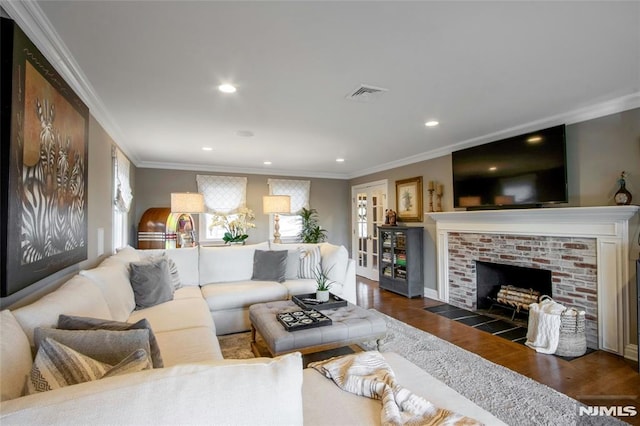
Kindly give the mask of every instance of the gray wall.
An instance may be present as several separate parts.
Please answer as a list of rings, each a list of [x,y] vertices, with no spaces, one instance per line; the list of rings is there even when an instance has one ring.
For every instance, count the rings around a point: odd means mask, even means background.
[[[89,132],[89,145],[88,154],[89,158],[88,175],[88,256],[87,260],[60,271],[12,295],[0,299],[0,308],[15,307],[29,303],[44,294],[51,291],[59,286],[80,270],[93,267],[103,258],[110,253],[112,240],[112,206],[111,202],[112,186],[112,167],[111,148],[115,143],[94,118],[90,115]],[[98,231],[100,227],[104,232],[104,255],[98,257]],[[135,185],[135,173],[132,173],[132,185]],[[131,208],[130,221],[133,216],[133,207]]]
[[[222,175],[247,177],[247,207],[254,211],[256,228],[249,230],[248,243],[257,243],[273,239],[269,231],[269,216],[262,213],[262,196],[268,195],[268,189],[267,180],[278,176],[171,170],[140,168],[136,170],[136,185],[134,189],[134,196],[136,200],[135,224],[138,224],[141,217],[148,208],[157,207],[170,207],[170,192],[197,192],[196,175]],[[310,197],[310,207],[317,210],[321,226],[328,231],[328,241],[341,245],[349,246],[350,225],[349,184],[345,180],[296,177],[278,177],[284,179],[298,179],[311,181]],[[197,226],[198,219],[194,217]]]
[[[570,125],[566,127],[567,147],[569,206],[594,206],[615,205],[613,197],[618,188],[617,180],[622,170],[628,171],[627,189],[633,194],[633,204],[640,204],[640,108]],[[453,211],[451,154],[441,157],[356,178],[350,181],[350,186],[386,179],[389,183],[388,193],[389,207],[395,209],[395,181],[418,176],[423,176],[423,189],[424,211],[428,209],[427,181],[435,180],[444,184],[443,211]],[[640,248],[638,244],[640,221],[637,216],[630,223],[630,248],[629,252],[630,266],[630,279],[628,284],[630,296],[629,312],[631,335],[634,342],[637,335],[636,321],[637,315],[635,276],[635,260],[640,257]],[[436,268],[436,250],[435,246],[436,230],[435,222],[426,216],[424,222],[408,224],[425,227],[425,288],[436,290],[437,281]]]

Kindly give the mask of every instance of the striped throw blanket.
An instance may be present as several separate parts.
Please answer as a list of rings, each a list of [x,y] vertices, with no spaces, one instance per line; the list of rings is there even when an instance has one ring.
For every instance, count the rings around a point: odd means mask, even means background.
[[[382,400],[381,425],[449,425],[454,426],[481,425],[478,421],[435,406],[428,401],[397,384],[393,371],[380,353],[375,351],[369,351],[333,358],[327,360],[310,363],[309,366],[331,379],[342,389],[349,392],[374,399]]]

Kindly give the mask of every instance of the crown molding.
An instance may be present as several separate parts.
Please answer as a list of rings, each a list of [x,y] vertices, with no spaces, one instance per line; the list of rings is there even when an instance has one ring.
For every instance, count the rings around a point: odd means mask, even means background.
[[[564,124],[568,125],[594,119],[640,107],[640,91],[631,94],[575,110],[537,120],[524,124],[470,139],[401,159],[358,171],[348,175],[351,179],[400,167],[444,156],[458,150],[509,137],[543,128]]]
[[[545,127],[561,124],[572,124],[640,107],[640,92],[634,93],[587,107],[544,118],[496,132],[462,141],[450,145],[350,173],[343,174],[313,173],[306,171],[262,169],[258,168],[232,168],[204,165],[146,162],[133,155],[120,128],[110,114],[95,90],[36,1],[20,0],[14,1],[0,0],[0,6],[20,27],[41,52],[87,105],[92,115],[137,168],[159,168],[257,174],[275,174],[285,176],[299,176],[334,179],[352,179],[444,156],[451,152]]]
[[[259,175],[277,176],[298,177],[314,178],[331,179],[348,180],[349,176],[345,174],[317,172],[312,172],[299,170],[264,168],[258,168],[234,167],[197,164],[155,162],[149,162],[141,161],[137,167],[142,168],[181,170],[204,172],[210,172]]]
[[[114,141],[133,163],[137,165],[135,160],[124,143],[125,139],[122,133],[95,90],[42,10],[36,1],[14,1],[0,0],[0,5],[5,11],[18,25],[22,30],[89,108],[91,115],[95,118]]]

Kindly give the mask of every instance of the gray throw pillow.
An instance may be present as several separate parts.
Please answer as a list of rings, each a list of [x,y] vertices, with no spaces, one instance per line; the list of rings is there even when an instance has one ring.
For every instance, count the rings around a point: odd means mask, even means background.
[[[270,251],[256,250],[254,254],[253,271],[252,280],[271,281],[275,281],[281,283],[285,281],[288,250]]]
[[[157,340],[147,319],[142,319],[134,323],[130,323],[86,317],[70,316],[64,314],[59,316],[57,328],[65,330],[105,330],[120,331],[138,329],[145,329],[149,330],[149,334],[150,354],[154,368],[161,368],[164,366]]]
[[[50,338],[74,350],[95,360],[112,366],[117,364],[136,350],[144,349],[148,355],[150,351],[149,338],[149,330],[145,329],[120,331],[104,330],[63,330],[52,328],[45,328],[37,327],[34,331],[34,339],[37,352],[40,345],[46,338]]]
[[[132,262],[130,265],[130,280],[134,295],[136,305],[136,309],[142,309],[154,306],[169,301],[173,299],[174,289],[171,279],[167,258],[162,257],[149,260],[150,261]]]

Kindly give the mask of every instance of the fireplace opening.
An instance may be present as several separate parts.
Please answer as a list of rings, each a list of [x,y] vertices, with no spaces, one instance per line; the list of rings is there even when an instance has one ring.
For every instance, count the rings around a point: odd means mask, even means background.
[[[552,274],[550,270],[532,268],[487,262],[476,261],[477,310],[488,310],[497,305],[504,308],[509,308],[513,309],[512,320],[516,313],[521,311],[521,306],[527,306],[538,301],[532,295],[541,296],[545,295],[552,296]],[[510,300],[505,302],[505,297]]]

